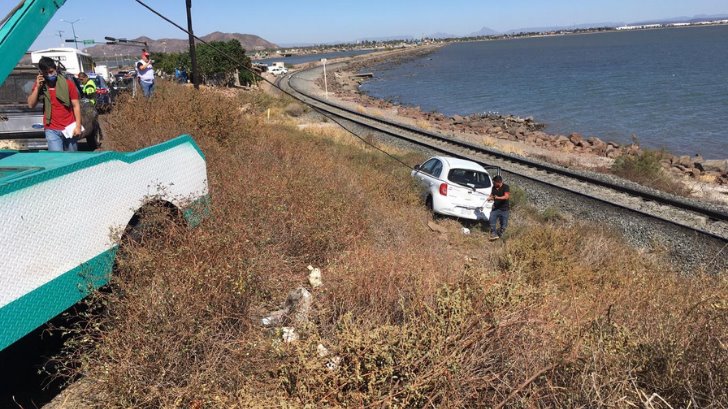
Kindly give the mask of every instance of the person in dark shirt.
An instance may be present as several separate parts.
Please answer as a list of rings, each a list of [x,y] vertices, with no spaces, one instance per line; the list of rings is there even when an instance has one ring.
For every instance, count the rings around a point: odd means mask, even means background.
[[[508,185],[503,182],[502,176],[498,175],[493,178],[494,186],[490,195],[487,201],[493,201],[493,207],[489,219],[491,231],[491,235],[490,240],[492,241],[500,239],[507,228],[509,215],[509,206],[510,190]],[[500,221],[500,227],[497,226],[499,219]]]

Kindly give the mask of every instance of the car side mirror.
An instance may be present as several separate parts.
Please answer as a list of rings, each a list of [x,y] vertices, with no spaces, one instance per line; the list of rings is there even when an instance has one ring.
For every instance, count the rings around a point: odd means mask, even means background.
[[[418,164],[414,166],[414,170],[417,171],[419,171],[421,167],[422,166]]]

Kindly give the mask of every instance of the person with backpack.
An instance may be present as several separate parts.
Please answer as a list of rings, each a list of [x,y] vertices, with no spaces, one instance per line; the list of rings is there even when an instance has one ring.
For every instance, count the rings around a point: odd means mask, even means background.
[[[78,89],[72,80],[67,79],[59,74],[55,62],[50,57],[42,57],[38,63],[39,73],[27,101],[29,108],[34,108],[42,98],[44,109],[44,128],[49,151],[78,151],[77,142],[82,132],[81,112]]]

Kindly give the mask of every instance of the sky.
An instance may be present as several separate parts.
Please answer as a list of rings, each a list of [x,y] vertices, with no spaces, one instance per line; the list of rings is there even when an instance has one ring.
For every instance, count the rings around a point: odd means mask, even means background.
[[[201,36],[214,31],[254,34],[277,44],[324,43],[355,41],[359,39],[398,36],[420,37],[436,33],[466,35],[487,27],[499,31],[530,27],[559,26],[604,22],[627,23],[645,20],[699,15],[728,14],[728,0],[437,0],[280,0],[274,1],[192,0],[192,18],[195,33]],[[79,39],[103,40],[105,36],[130,39],[144,35],[154,39],[165,38],[185,38],[185,34],[153,14],[133,0],[117,0],[101,2],[67,0],[30,49],[60,46],[59,29],[63,38],[73,38],[72,28]],[[147,4],[181,25],[186,27],[185,0],[143,0]],[[4,16],[19,0],[0,0],[0,16]],[[74,26],[61,20],[72,21],[81,18]]]

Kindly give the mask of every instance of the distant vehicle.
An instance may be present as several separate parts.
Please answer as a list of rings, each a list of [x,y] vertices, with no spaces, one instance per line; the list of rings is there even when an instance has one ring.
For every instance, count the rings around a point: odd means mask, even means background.
[[[288,71],[285,67],[277,66],[272,66],[268,68],[268,72],[269,72],[277,76],[280,75],[286,74]]]
[[[111,109],[112,103],[111,95],[111,91],[106,82],[102,76],[96,73],[87,73],[90,79],[94,81],[97,87],[96,94],[96,109],[100,112],[105,112]]]
[[[93,72],[94,64],[92,57],[88,54],[74,48],[53,48],[49,49],[41,50],[31,52],[31,62],[36,65],[42,57],[49,57],[58,62],[64,67],[66,72],[77,75],[81,72]]]
[[[95,73],[101,76],[106,82],[110,82],[111,80],[110,73],[107,65],[97,65],[95,68]]]
[[[0,115],[3,119],[0,123],[0,149],[47,149],[47,143],[44,136],[43,113],[43,105],[39,104],[34,108],[28,108],[27,99],[34,85],[39,70],[33,66],[19,66],[14,69],[0,87]]]
[[[486,201],[492,190],[492,178],[484,167],[472,161],[450,157],[437,156],[429,159],[420,165],[416,165],[411,175],[420,185],[424,187],[423,194],[427,207],[437,214],[473,220],[488,220],[493,203]]]
[[[18,66],[10,74],[4,83],[0,87],[0,118],[4,119],[0,121],[0,149],[47,149],[47,142],[44,135],[43,103],[39,103],[35,108],[27,108],[27,98],[34,85],[38,71],[37,67],[31,66]],[[100,147],[103,136],[97,117],[96,111],[91,104],[81,102],[84,131],[82,135],[86,140],[88,148],[93,149]],[[73,80],[78,89],[79,84],[78,79],[67,73],[68,78]]]
[[[136,75],[136,71],[124,71],[122,70],[113,75],[113,81],[111,85],[111,96],[112,100],[116,98],[117,95],[123,92],[131,92],[133,88]]]

